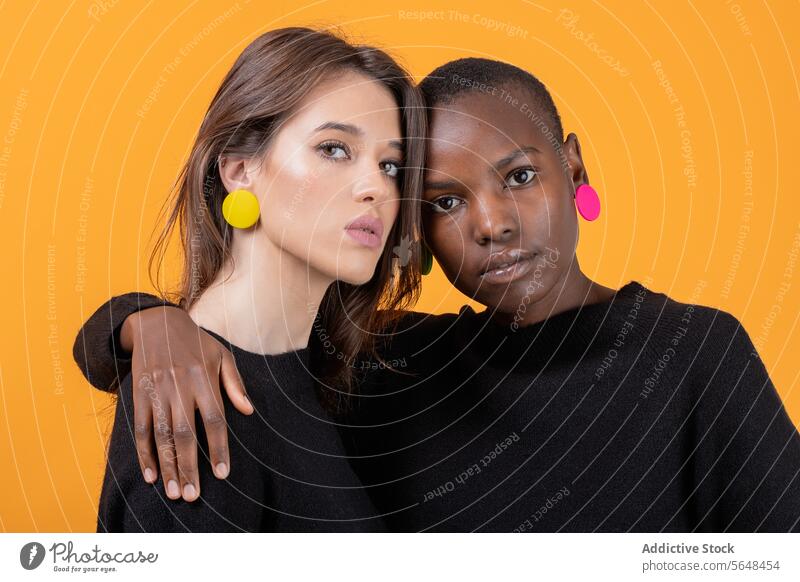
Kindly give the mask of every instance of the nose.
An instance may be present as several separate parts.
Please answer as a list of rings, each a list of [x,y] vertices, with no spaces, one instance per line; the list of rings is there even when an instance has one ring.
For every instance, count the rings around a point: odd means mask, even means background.
[[[352,191],[353,199],[358,202],[375,203],[385,202],[389,196],[389,181],[383,173],[377,168],[377,163],[355,180]]]
[[[514,237],[517,230],[516,212],[518,211],[513,202],[501,195],[490,193],[485,195],[481,193],[477,198],[479,203],[472,206],[472,214],[471,219],[473,226],[475,241],[482,246],[494,242],[506,243]]]

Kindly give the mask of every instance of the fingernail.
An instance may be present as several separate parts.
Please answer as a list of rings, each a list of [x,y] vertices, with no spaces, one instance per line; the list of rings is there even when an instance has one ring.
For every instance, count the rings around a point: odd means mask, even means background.
[[[227,477],[228,471],[227,465],[224,463],[218,463],[215,468],[216,473],[217,477],[222,478],[223,478]]]
[[[186,484],[183,489],[184,497],[188,500],[194,499],[196,495],[196,491],[195,487],[191,484]]]
[[[170,480],[167,485],[167,493],[170,498],[175,498],[180,497],[180,488],[178,483],[174,480]]]
[[[145,469],[144,474],[145,480],[149,483],[153,483],[155,479],[154,478],[154,473],[149,467]]]

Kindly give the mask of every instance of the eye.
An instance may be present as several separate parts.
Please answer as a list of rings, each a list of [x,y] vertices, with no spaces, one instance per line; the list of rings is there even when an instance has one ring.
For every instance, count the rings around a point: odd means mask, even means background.
[[[459,205],[464,203],[461,199],[453,196],[442,196],[437,198],[431,202],[431,207],[434,212],[441,213],[446,213],[451,211]]]
[[[341,142],[335,141],[327,141],[317,145],[317,150],[320,151],[323,157],[329,159],[344,159],[349,158],[349,153],[346,145]]]
[[[394,178],[399,175],[399,163],[392,161],[386,161],[379,164],[383,172],[388,176]]]
[[[506,177],[506,184],[511,187],[523,186],[528,184],[533,181],[537,174],[532,168],[522,168],[513,171]]]

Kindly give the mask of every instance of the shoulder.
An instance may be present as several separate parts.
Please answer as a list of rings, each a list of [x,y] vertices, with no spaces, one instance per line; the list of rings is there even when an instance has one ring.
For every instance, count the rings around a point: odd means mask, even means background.
[[[624,318],[630,315],[631,327],[636,329],[635,334],[651,360],[682,360],[696,372],[703,370],[716,371],[719,366],[737,362],[741,363],[758,355],[748,334],[742,323],[735,315],[719,308],[701,304],[698,290],[687,300],[673,298],[666,294],[636,284],[635,294],[630,294],[630,312],[626,301]]]
[[[747,354],[754,350],[751,340],[742,322],[732,313],[716,307],[682,302],[669,299],[669,315],[679,330],[685,330],[690,342],[700,349],[726,352],[733,351],[742,355]]]
[[[742,374],[766,376],[763,364],[746,328],[737,316],[721,308],[673,299],[664,295],[664,309],[658,327],[659,346],[664,350],[669,350],[679,359],[685,361],[694,380],[705,383],[710,381],[728,383],[735,383]]]
[[[694,342],[719,344],[724,341],[733,342],[739,345],[750,344],[749,337],[740,320],[734,315],[722,309],[697,303],[691,300],[679,300],[661,292],[655,291],[639,285],[636,295],[641,304],[642,321],[646,323],[645,328],[658,329],[661,333],[672,331],[685,334],[690,343]]]

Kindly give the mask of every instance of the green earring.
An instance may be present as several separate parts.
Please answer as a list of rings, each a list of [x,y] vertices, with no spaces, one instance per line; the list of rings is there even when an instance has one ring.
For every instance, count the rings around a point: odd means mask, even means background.
[[[420,270],[422,275],[427,275],[431,272],[433,264],[433,257],[431,252],[425,243],[421,241],[421,265]]]

